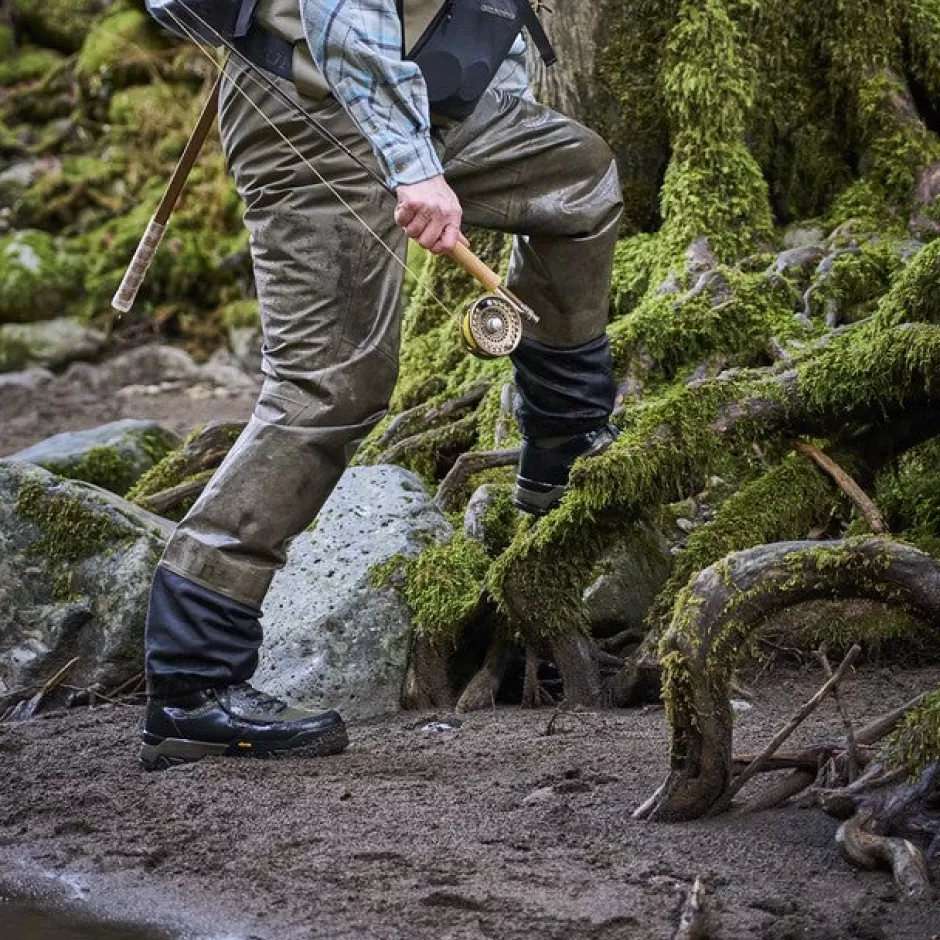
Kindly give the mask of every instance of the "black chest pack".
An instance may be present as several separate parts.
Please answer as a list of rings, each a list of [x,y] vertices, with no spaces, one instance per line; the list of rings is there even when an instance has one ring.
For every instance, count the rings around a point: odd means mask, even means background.
[[[432,114],[460,120],[469,116],[495,77],[523,29],[528,31],[547,67],[555,63],[556,57],[550,42],[529,0],[446,0],[412,50],[403,50],[403,57],[415,62],[424,74]],[[291,48],[285,41],[266,33],[254,20],[259,0],[146,0],[147,9],[161,25],[173,32],[215,46],[230,42],[257,64],[290,79]],[[395,0],[404,36],[404,0]]]
[[[523,29],[527,29],[547,67],[553,65],[557,58],[542,25],[528,0],[447,0],[410,52],[403,51],[406,57],[418,65],[426,81],[431,113],[461,120],[470,115],[496,75]],[[399,16],[404,23],[403,1],[397,0]]]

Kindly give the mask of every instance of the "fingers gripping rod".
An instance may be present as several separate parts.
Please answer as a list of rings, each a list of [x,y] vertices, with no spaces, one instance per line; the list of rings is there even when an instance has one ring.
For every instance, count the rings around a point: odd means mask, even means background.
[[[186,145],[159,205],[147,227],[132,260],[112,301],[112,308],[119,313],[129,312],[164,237],[169,221],[197,158],[217,118],[221,75],[216,80],[195,127]]]

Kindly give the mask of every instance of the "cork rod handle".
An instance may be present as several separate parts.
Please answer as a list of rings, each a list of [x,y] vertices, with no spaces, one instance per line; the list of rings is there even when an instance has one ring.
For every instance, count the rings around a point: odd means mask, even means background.
[[[454,261],[486,290],[490,292],[497,292],[502,285],[502,278],[488,266],[468,248],[459,243],[450,254]]]

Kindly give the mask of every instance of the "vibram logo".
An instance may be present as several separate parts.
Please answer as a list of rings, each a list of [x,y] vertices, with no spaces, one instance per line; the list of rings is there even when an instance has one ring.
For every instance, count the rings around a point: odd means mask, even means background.
[[[492,4],[483,3],[480,7],[481,11],[508,20],[516,20],[516,15],[513,11],[503,8],[491,5]]]
[[[250,742],[241,741],[237,743],[237,747],[243,749],[251,749],[254,745]]]

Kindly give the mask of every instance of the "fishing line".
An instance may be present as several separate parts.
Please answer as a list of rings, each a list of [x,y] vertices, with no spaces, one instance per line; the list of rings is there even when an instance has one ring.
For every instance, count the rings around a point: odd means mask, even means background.
[[[441,300],[429,286],[421,284],[420,275],[416,274],[353,207],[261,107],[236,80],[232,80],[232,85],[244,99],[295,154],[327,189],[382,247],[402,270],[416,280],[423,291],[451,318],[459,323],[462,317]],[[243,74],[260,91],[269,93],[298,114],[329,142],[333,144],[356,163],[387,192],[394,196],[394,191],[386,183],[331,132],[272,82],[270,87],[266,87],[246,64],[247,60],[242,62]],[[168,7],[166,11],[184,35],[197,46],[214,67],[224,71],[225,66],[219,64],[214,55],[200,42],[195,31],[185,23]],[[218,32],[187,4],[181,0],[181,6],[208,31],[218,36]],[[230,55],[234,51],[239,59],[246,58],[235,50],[230,50]]]

